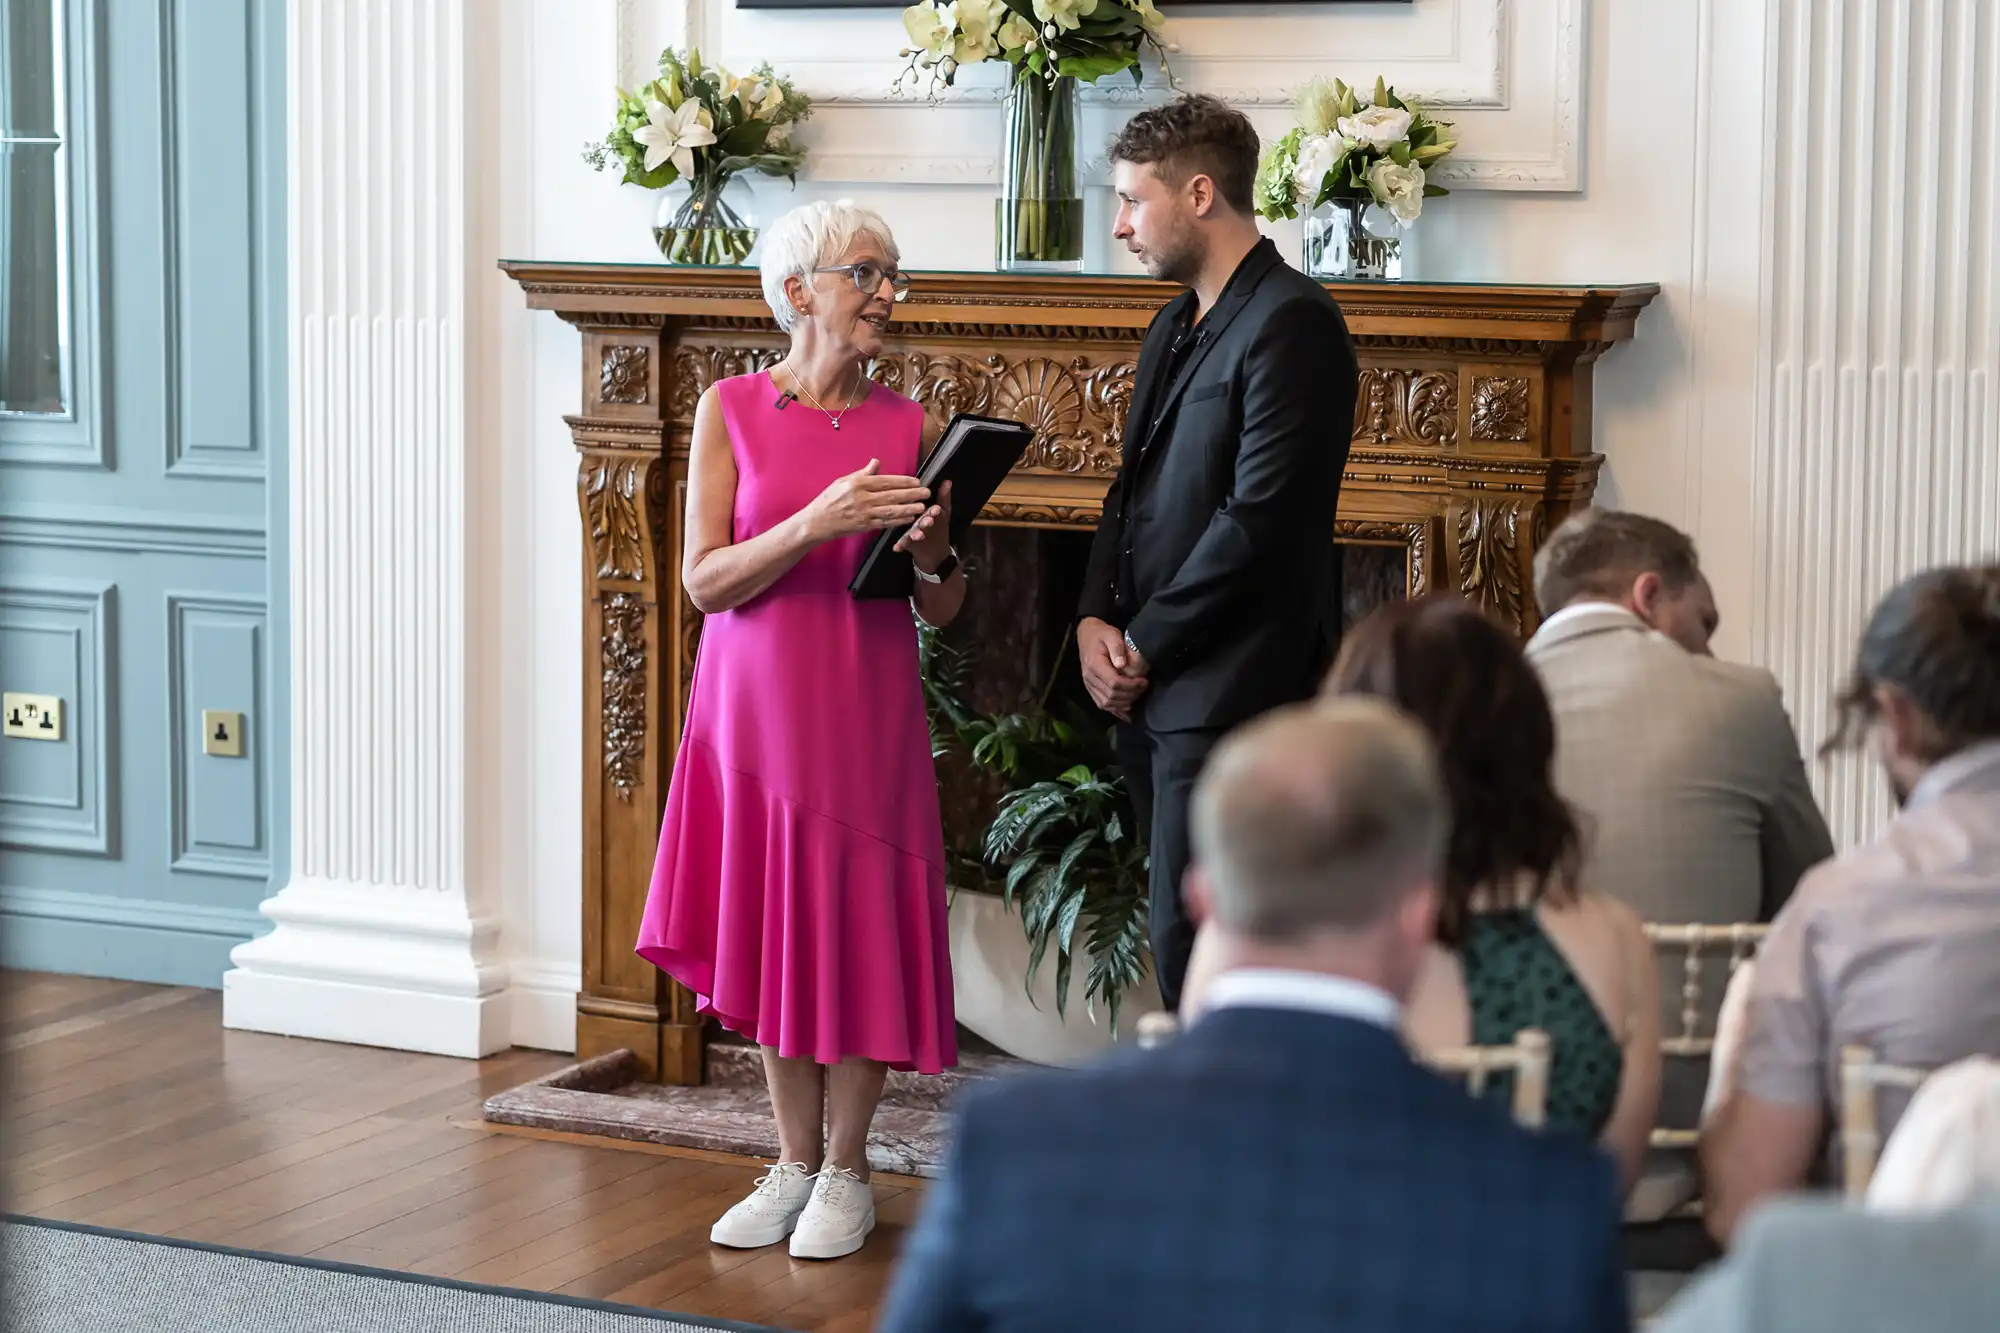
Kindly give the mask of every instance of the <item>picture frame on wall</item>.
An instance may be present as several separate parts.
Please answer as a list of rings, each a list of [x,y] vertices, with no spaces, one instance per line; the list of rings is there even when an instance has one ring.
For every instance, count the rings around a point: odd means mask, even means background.
[[[748,10],[824,10],[879,9],[901,10],[908,7],[909,0],[736,0],[736,8]],[[1361,5],[1412,5],[1416,0],[1185,0],[1206,7],[1229,7],[1252,4],[1261,6],[1310,4],[1328,8]],[[1160,9],[1180,8],[1183,0],[1158,0]]]

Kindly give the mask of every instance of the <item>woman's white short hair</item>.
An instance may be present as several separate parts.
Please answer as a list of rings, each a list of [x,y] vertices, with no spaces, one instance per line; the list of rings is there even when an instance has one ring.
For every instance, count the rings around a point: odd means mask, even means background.
[[[795,275],[810,285],[814,269],[839,263],[859,236],[867,235],[880,244],[892,262],[900,262],[900,254],[887,223],[874,211],[845,199],[833,202],[817,201],[799,206],[777,219],[762,233],[761,278],[764,295],[780,329],[790,332],[799,314],[786,294],[786,281]]]

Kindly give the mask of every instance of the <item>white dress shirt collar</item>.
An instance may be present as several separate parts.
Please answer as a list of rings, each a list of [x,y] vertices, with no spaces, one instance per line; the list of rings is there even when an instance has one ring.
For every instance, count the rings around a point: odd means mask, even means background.
[[[1541,622],[1532,638],[1539,639],[1568,624],[1586,617],[1610,614],[1630,621],[1633,627],[1644,629],[1648,628],[1642,620],[1628,608],[1614,602],[1585,599],[1572,602]]]
[[[1205,1011],[1231,1007],[1277,1009],[1320,1013],[1372,1023],[1393,1030],[1400,1023],[1400,1005],[1392,995],[1371,984],[1330,974],[1278,968],[1240,968],[1223,973],[1211,983],[1201,1005]]]

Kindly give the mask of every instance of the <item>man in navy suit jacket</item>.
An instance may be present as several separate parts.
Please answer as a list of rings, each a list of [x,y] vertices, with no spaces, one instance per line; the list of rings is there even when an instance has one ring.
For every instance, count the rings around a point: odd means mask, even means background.
[[[1046,1071],[999,1080],[966,1098],[949,1158],[905,1253],[880,1326],[887,1333],[939,1330],[1256,1333],[1311,1329],[1358,1333],[1614,1333],[1628,1328],[1615,1169],[1590,1143],[1532,1134],[1414,1062],[1397,1035],[1398,1013],[1432,937],[1448,812],[1427,739],[1415,725],[1377,700],[1350,699],[1278,709],[1218,747],[1195,795],[1190,903],[1211,921],[1199,1019],[1160,1049],[1121,1053],[1087,1072]]]

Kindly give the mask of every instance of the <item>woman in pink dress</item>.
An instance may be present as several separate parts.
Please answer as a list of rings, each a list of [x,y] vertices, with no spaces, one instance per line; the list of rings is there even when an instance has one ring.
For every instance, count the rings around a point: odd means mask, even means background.
[[[935,1074],[957,1062],[942,837],[910,602],[854,600],[846,588],[868,543],[884,528],[909,528],[897,545],[913,555],[915,613],[940,626],[957,615],[966,587],[949,542],[949,489],[933,498],[917,482],[923,415],[920,405],[869,381],[864,372],[907,285],[889,229],[872,211],[820,202],[792,211],[763,234],[762,287],[791,350],[772,370],[720,381],[697,405],[690,456],[682,582],[705,621],[637,952],[698,994],[701,1010],[760,1045],[780,1143],[779,1162],[712,1229],[715,1243],[748,1248],[790,1239],[793,1256],[830,1259],[859,1249],[875,1222],[865,1142],[889,1067]]]

